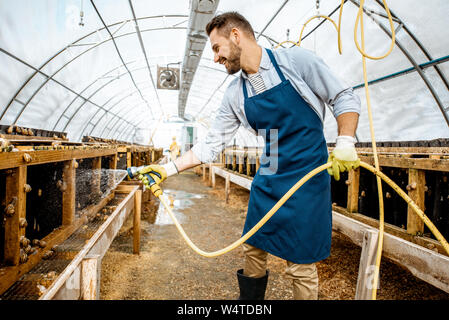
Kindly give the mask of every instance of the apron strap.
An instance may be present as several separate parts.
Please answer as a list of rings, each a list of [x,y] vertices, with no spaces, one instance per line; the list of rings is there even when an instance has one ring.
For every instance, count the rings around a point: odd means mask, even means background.
[[[247,92],[245,79],[242,77],[241,76],[242,84],[243,91],[244,97],[244,99],[248,99],[248,94]]]
[[[269,56],[271,61],[275,68],[282,82],[286,81],[286,79],[281,70],[271,50],[265,48]]]
[[[283,83],[286,79],[281,70],[271,50],[265,48],[266,51],[269,56],[270,59],[277,72],[277,73]],[[244,97],[246,99],[248,98],[248,94],[247,92],[245,79],[242,77],[241,76],[242,81],[242,85]]]

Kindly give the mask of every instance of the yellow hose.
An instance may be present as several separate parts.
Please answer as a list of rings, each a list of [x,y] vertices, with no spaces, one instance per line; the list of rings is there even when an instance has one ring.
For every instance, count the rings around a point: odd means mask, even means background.
[[[179,232],[190,247],[199,254],[205,257],[214,257],[222,255],[234,249],[242,244],[261,228],[294,193],[306,182],[314,176],[324,170],[330,167],[332,163],[327,163],[318,167],[311,171],[301,179],[293,186],[284,195],[257,224],[238,240],[223,249],[211,252],[207,252],[197,247],[189,238],[179,223],[170,207],[166,202],[162,195],[158,197],[164,206]],[[396,191],[412,208],[424,222],[431,231],[440,242],[449,256],[449,245],[447,241],[419,207],[399,186],[379,170],[366,163],[361,160],[360,166],[372,172],[381,178]]]
[[[384,222],[384,214],[383,197],[381,179],[393,188],[407,203],[423,221],[436,238],[441,244],[449,256],[449,244],[432,222],[408,195],[388,177],[380,171],[374,132],[370,98],[368,87],[367,73],[366,68],[366,58],[377,60],[383,59],[391,53],[394,47],[395,41],[395,32],[391,14],[385,0],[382,0],[387,13],[392,35],[391,45],[388,51],[384,55],[377,57],[370,56],[365,51],[364,31],[363,22],[363,8],[365,0],[361,0],[354,28],[354,41],[358,50],[362,54],[363,72],[368,112],[375,168],[364,162],[360,162],[360,166],[370,171],[376,175],[378,189],[379,205],[379,236],[376,260],[376,266],[374,271],[373,284],[372,299],[376,300],[377,287],[381,257],[383,244]],[[158,197],[163,204],[182,236],[187,243],[194,251],[203,256],[208,257],[215,257],[226,253],[234,249],[242,244],[261,228],[273,215],[291,196],[295,192],[307,181],[315,175],[324,170],[331,167],[331,163],[326,163],[312,170],[295,184],[272,208],[255,226],[239,239],[230,245],[220,250],[212,252],[207,252],[200,249],[191,241],[177,220],[172,211],[163,198],[162,195]],[[341,20],[343,7],[345,0],[341,1],[338,25],[328,16],[318,15],[312,17],[306,21],[302,28],[298,42],[294,42],[289,40],[279,43],[274,49],[285,43],[292,43],[299,46],[300,45],[303,32],[307,24],[315,18],[324,18],[330,21],[336,29],[338,34],[338,50],[341,55]],[[358,25],[360,21],[361,28],[361,48],[359,45],[357,38]]]

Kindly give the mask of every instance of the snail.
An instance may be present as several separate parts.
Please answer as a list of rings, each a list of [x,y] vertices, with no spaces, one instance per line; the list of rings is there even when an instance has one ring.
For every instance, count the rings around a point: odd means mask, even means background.
[[[27,193],[29,193],[32,189],[30,185],[29,184],[25,184],[24,187],[24,191]]]
[[[20,249],[19,258],[20,263],[24,263],[28,261],[28,255],[26,254],[24,250]]]
[[[21,247],[23,248],[27,247],[30,243],[30,240],[25,237],[26,236],[21,236],[19,242]]]
[[[47,259],[51,258],[53,256],[54,252],[50,250],[46,251],[42,256],[42,258],[46,260]]]
[[[31,162],[32,160],[32,158],[28,153],[24,153],[23,156],[23,160],[27,163]]]
[[[28,245],[24,248],[24,252],[27,254],[31,254],[30,253],[32,249],[33,248],[29,245]]]
[[[27,220],[24,218],[20,218],[19,221],[19,227],[22,228],[26,228],[28,224],[27,225]]]
[[[4,211],[7,217],[10,217],[14,215],[15,213],[15,208],[13,204],[8,204],[5,209]]]

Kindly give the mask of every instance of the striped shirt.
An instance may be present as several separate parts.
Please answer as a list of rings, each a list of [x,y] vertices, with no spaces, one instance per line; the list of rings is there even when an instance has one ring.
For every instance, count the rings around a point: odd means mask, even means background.
[[[248,74],[248,81],[250,82],[256,93],[257,94],[259,94],[266,90],[266,88],[263,80],[259,72],[252,74]]]

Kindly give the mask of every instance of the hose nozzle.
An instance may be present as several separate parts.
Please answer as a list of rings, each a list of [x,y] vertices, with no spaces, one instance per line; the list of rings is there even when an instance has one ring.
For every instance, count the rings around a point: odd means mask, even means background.
[[[145,176],[148,180],[148,184],[146,188],[150,189],[156,197],[160,196],[162,194],[162,190],[159,186],[151,176],[150,174],[144,172],[143,176]],[[146,167],[144,164],[143,166],[135,167],[128,167],[127,170],[128,175],[131,179],[136,177],[139,175],[139,171]]]
[[[144,166],[134,167],[128,167],[127,170],[128,175],[131,179],[137,177],[139,173],[139,171],[143,169],[146,166],[142,165]]]

